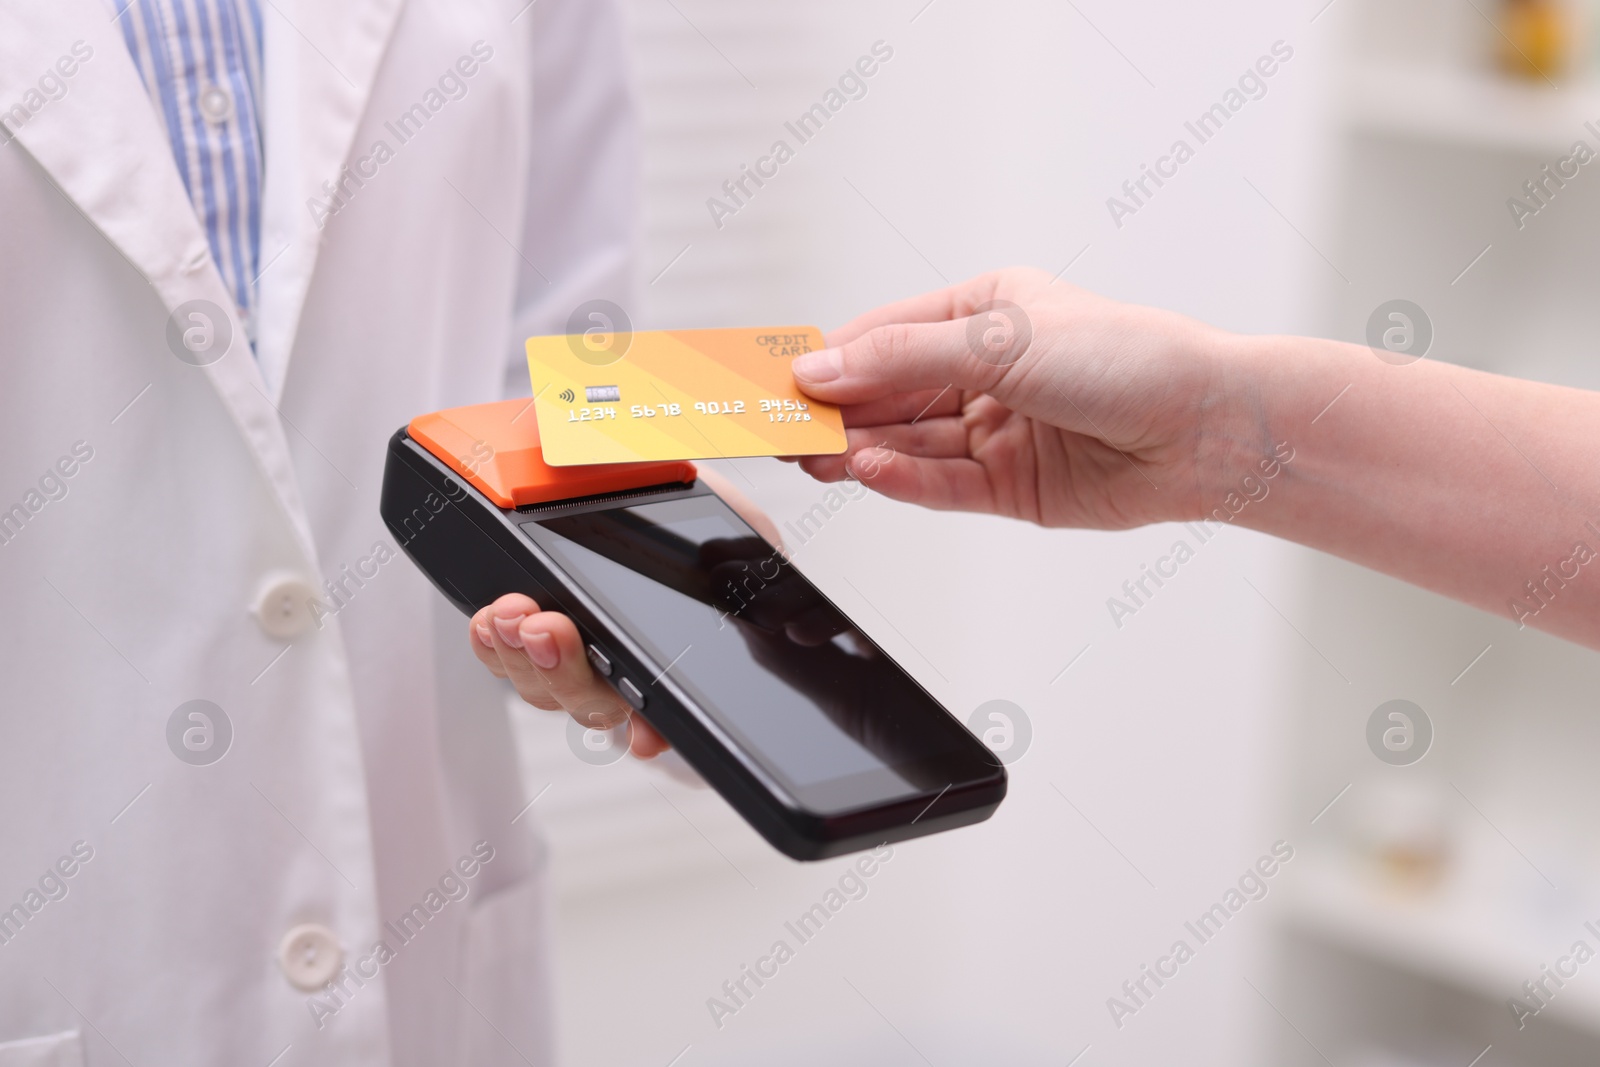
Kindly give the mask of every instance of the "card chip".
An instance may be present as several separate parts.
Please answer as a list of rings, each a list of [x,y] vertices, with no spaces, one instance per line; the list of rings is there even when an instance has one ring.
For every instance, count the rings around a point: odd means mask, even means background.
[[[611,402],[620,402],[620,387],[615,385],[607,385],[605,386],[591,386],[585,387],[586,400],[590,403]]]

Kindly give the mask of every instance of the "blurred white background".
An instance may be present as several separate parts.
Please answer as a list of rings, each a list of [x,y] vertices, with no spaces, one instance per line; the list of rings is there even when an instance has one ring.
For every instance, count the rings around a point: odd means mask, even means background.
[[[796,865],[764,845],[718,798],[630,761],[594,768],[571,757],[556,719],[519,707],[525,769],[555,861],[562,1049],[569,1064],[710,1066],[735,1064],[1310,1065],[1409,1067],[1540,1065],[1600,1060],[1600,963],[1519,1032],[1505,1001],[1600,919],[1595,840],[1596,656],[1348,566],[1241,530],[1226,530],[1119,629],[1105,601],[1184,533],[1172,527],[1103,535],[916,510],[872,497],[847,504],[796,557],[803,568],[959,717],[998,697],[1025,708],[1035,734],[1000,812],[985,825],[898,846],[863,900],[848,907],[719,1030],[705,1004],[840,875],[846,861]],[[1495,68],[1502,12],[1492,0],[1371,0],[1064,2],[626,0],[647,163],[638,327],[843,322],[872,306],[1005,265],[1028,264],[1120,299],[1167,306],[1238,331],[1314,333],[1358,341],[1375,306],[1401,296],[1424,306],[1438,331],[1432,357],[1594,387],[1595,252],[1600,180],[1585,173],[1519,232],[1504,202],[1600,118],[1600,94],[1589,88],[1594,21],[1562,7],[1565,66],[1521,82]],[[1280,839],[1296,849],[1262,903],[1249,905],[1120,1028],[1106,1006],[1198,918]],[[851,102],[720,229],[705,204],[757,157],[879,40],[894,52]],[[1116,226],[1105,201],[1158,156],[1280,40],[1294,55],[1146,206]],[[1431,752],[1413,767],[1386,767],[1366,747],[1368,715],[1394,697],[1423,706],[1437,731]],[[776,461],[738,461],[728,473],[783,525],[819,502],[825,489]]]

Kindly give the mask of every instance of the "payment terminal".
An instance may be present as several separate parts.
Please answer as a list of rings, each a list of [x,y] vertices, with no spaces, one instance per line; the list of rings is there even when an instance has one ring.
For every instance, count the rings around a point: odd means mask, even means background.
[[[777,550],[698,479],[694,463],[683,461],[551,467],[542,458],[534,409],[525,399],[446,410],[418,417],[390,439],[381,497],[382,518],[402,547],[447,598],[469,615],[506,593],[519,592],[575,621],[595,671],[773,846],[795,859],[814,860],[986,820],[1005,796],[1008,776],[998,759]]]

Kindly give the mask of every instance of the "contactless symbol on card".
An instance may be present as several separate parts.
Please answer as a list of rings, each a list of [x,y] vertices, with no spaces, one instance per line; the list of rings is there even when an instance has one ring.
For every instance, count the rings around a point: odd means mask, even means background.
[[[844,451],[846,441],[839,409],[800,394],[788,366],[794,356],[823,347],[821,332],[810,326],[643,332],[632,334],[625,358],[601,367],[577,356],[568,336],[529,338],[527,350],[544,461],[554,466],[660,460],[777,455],[835,454]]]

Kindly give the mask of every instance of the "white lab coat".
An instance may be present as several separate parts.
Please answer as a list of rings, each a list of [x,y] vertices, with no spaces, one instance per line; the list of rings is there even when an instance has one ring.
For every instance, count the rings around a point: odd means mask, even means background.
[[[265,179],[257,359],[234,320],[232,350],[206,367],[179,360],[167,344],[168,312],[195,298],[232,307],[127,49],[100,0],[0,0],[0,106],[17,137],[0,148],[0,534],[0,1065],[545,1065],[551,1057],[541,848],[527,818],[512,822],[536,786],[520,783],[500,689],[470,658],[464,623],[395,547],[377,512],[387,437],[415,414],[528,389],[519,344],[528,333],[560,331],[578,303],[597,296],[625,302],[635,194],[633,129],[616,11],[594,0],[450,2],[275,0],[262,6],[265,25]],[[194,766],[168,740],[169,718],[191,699],[219,705],[234,735],[221,760]],[[480,40],[493,54],[402,146],[385,125],[420,102]],[[382,139],[394,151],[320,228],[308,201]],[[319,1014],[289,976],[314,979],[332,958],[375,974]],[[339,608],[300,618],[308,586],[343,581]],[[441,879],[481,841],[494,853],[470,878]],[[281,961],[285,933],[307,923],[313,930]],[[388,927],[423,905],[403,942]],[[384,964],[368,954],[382,940],[395,951]]]

